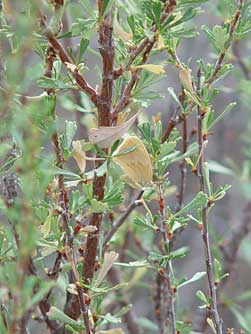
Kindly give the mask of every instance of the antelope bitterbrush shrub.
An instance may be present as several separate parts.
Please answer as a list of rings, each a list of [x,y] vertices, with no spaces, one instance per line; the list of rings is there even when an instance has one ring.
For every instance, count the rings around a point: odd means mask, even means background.
[[[241,105],[250,110],[251,74],[250,47],[251,25],[251,3],[247,0],[208,1],[204,0],[97,0],[52,0],[48,1],[24,0],[17,1],[1,0],[0,55],[1,140],[0,157],[0,207],[1,211],[0,246],[0,333],[23,334],[48,333],[52,334],[75,333],[95,334],[150,333],[168,334],[207,333],[251,333],[250,292],[247,288],[228,296],[226,286],[228,282],[234,288],[237,281],[234,266],[238,261],[237,253],[251,225],[250,184],[250,123],[243,122],[243,140],[237,140],[240,161],[213,160],[211,150],[216,151],[224,144],[221,140],[216,145],[214,138],[225,133],[218,125],[233,114],[232,109],[241,116]],[[220,209],[223,213],[226,197],[231,187],[226,182],[233,184],[243,204],[234,209],[244,216],[235,227],[229,220],[227,232],[217,223]],[[183,51],[190,44],[198,49],[188,58]],[[243,260],[248,262],[249,244],[244,242]],[[231,101],[224,98],[227,90]],[[203,52],[203,45],[207,45],[208,52]],[[195,263],[191,264],[191,252]]]

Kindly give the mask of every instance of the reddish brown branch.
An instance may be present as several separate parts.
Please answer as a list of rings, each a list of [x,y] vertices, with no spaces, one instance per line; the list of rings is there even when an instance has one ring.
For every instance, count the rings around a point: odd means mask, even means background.
[[[56,38],[54,34],[49,30],[45,30],[45,35],[49,41],[53,48],[58,54],[61,61],[64,65],[70,64],[74,66],[70,58],[64,48],[61,44]],[[98,97],[97,93],[94,88],[93,88],[89,85],[85,79],[76,68],[75,70],[71,72],[78,86],[89,96],[93,103],[97,106],[99,101],[98,102]]]
[[[122,75],[125,71],[129,71],[135,59],[149,46],[152,42],[148,37],[145,37],[136,48],[131,50],[131,55],[128,62],[123,69],[122,67],[113,72],[114,76],[114,79],[116,79]],[[170,0],[168,4],[166,4],[163,10],[163,13],[161,17],[161,23],[163,23],[171,12],[173,11],[175,6],[176,6],[176,0]],[[153,25],[152,32],[156,33],[154,37],[153,38],[156,42],[157,36],[157,29],[156,25]]]
[[[53,48],[57,53],[62,63],[69,69],[75,80],[78,86],[89,96],[93,103],[97,106],[98,104],[98,95],[94,88],[91,87],[86,80],[82,74],[78,71],[77,67],[75,67],[63,46],[57,39],[53,32],[49,29],[48,28],[46,24],[46,20],[43,14],[38,10],[38,14],[40,18],[40,20],[41,28],[44,30],[44,34],[50,43]],[[72,68],[76,68],[73,71]]]
[[[119,113],[124,108],[130,103],[131,96],[133,89],[138,81],[142,69],[138,68],[138,69],[132,71],[132,75],[130,80],[124,89],[123,93],[121,98],[115,107],[112,117],[112,121],[116,124],[117,118]],[[144,39],[135,51],[131,57],[128,64],[126,65],[125,70],[129,70],[131,65],[138,55],[145,49],[144,54],[143,52],[141,64],[145,64],[147,61],[151,51],[153,47],[156,42],[158,37],[157,32],[152,39],[151,41],[147,38]],[[168,4],[164,8],[163,13],[161,17],[161,23],[163,23],[171,12],[173,11],[176,5],[176,0],[170,0]],[[124,70],[118,70],[118,74],[122,74]],[[157,31],[157,29],[154,25],[153,32]]]
[[[232,20],[230,24],[229,37],[224,48],[219,55],[219,56],[215,64],[214,69],[210,77],[206,82],[207,85],[211,85],[217,78],[218,74],[222,67],[222,64],[225,58],[227,52],[232,42],[234,35],[235,30],[239,21],[241,15],[241,11],[243,6],[244,0],[239,0],[239,2],[238,7]]]
[[[113,87],[113,80],[114,52],[112,20],[110,12],[103,19],[99,26],[99,38],[100,52],[103,62],[102,85],[100,98],[100,102],[98,106],[98,126],[110,126],[110,112],[112,103]],[[96,231],[88,235],[86,247],[86,251],[84,259],[83,280],[85,284],[90,284],[94,274],[97,253],[99,240],[99,236],[102,220],[102,213],[94,213],[91,217],[89,224],[94,226],[98,229]],[[99,177],[95,175],[93,183],[93,193],[95,198],[100,201],[103,200],[106,175]],[[102,7],[102,1],[98,1],[100,11]],[[97,162],[96,166],[98,167],[99,163]]]
[[[117,118],[120,111],[124,108],[130,103],[131,95],[133,89],[138,81],[142,69],[138,68],[132,72],[132,75],[130,80],[126,86],[122,94],[122,96],[120,100],[116,106],[115,105],[113,116],[112,114],[112,119],[115,124],[116,124]],[[145,64],[152,49],[157,39],[156,35],[152,41],[148,43],[145,51],[142,57],[142,64]]]

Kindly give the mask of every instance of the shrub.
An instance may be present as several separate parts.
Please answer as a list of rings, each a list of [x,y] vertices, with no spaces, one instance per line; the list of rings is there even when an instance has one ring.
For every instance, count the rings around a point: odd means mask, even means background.
[[[223,0],[212,6],[207,0],[127,1],[98,0],[96,5],[89,0],[5,1],[1,5],[1,113],[0,186],[1,192],[0,265],[0,333],[112,333],[160,333],[167,334],[199,332],[234,333],[235,329],[250,333],[250,306],[242,307],[251,298],[248,288],[227,297],[225,285],[237,286],[233,268],[238,261],[237,253],[250,228],[250,151],[249,124],[243,124],[243,141],[236,140],[240,162],[224,162],[221,157],[215,162],[213,152],[224,146],[222,130],[219,125],[223,118],[232,119],[231,109],[250,108],[251,63],[246,56],[251,28],[251,1]],[[241,204],[234,208],[244,215],[238,225],[232,227],[230,214],[228,223],[219,227],[220,212],[226,216],[225,197],[232,187],[224,182],[231,181]],[[189,42],[199,49],[202,38],[213,55],[194,54],[192,59],[185,57],[183,51]],[[200,17],[218,21],[216,25],[196,27]],[[246,261],[250,246],[245,242],[241,260]],[[226,87],[233,93],[228,104],[225,98]],[[188,302],[190,288],[198,301]],[[214,139],[219,133],[222,137],[218,143]],[[234,315],[234,320],[225,312],[224,308]],[[197,265],[191,265],[191,253]],[[172,78],[173,84],[167,84],[167,78]]]

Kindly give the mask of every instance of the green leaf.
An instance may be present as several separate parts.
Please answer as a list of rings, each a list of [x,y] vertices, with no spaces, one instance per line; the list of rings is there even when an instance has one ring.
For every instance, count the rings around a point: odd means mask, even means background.
[[[147,318],[143,317],[141,317],[137,319],[137,324],[138,322],[139,327],[143,329],[152,332],[150,333],[157,332],[158,332],[159,329],[157,325],[152,321]]]
[[[57,168],[55,174],[58,175],[65,175],[68,179],[75,180],[81,180],[81,177],[79,175],[67,170],[59,168]]]
[[[145,230],[150,230],[157,231],[158,229],[157,225],[153,225],[149,220],[148,216],[144,219],[137,216],[137,217],[134,218],[133,223],[135,223],[137,225],[144,227]]]
[[[108,206],[107,203],[104,203],[94,198],[94,199],[91,200],[90,207],[92,213],[100,213],[105,211],[108,210]]]
[[[151,128],[151,126],[149,122],[145,122],[145,123],[140,124],[138,127],[140,131],[144,137],[147,142],[150,143],[151,143],[152,139]]]
[[[221,279],[222,268],[221,264],[219,260],[215,258],[214,260],[214,264],[215,278],[216,283],[219,283]]]
[[[89,180],[93,179],[95,174],[98,176],[103,176],[107,171],[107,162],[104,162],[101,166],[86,173],[85,172],[85,177]]]
[[[206,275],[206,272],[198,272],[194,274],[191,279],[188,279],[180,284],[180,285],[177,286],[177,288],[180,288],[189,284],[195,282],[199,280]]]
[[[181,103],[174,90],[173,87],[168,87],[168,91],[170,94],[180,107],[182,111],[184,109],[182,104]]]
[[[229,34],[228,33],[227,28],[216,25],[213,27],[212,32],[205,24],[204,26],[203,24],[202,29],[206,34],[208,38],[212,45],[218,53],[219,53],[224,50],[226,43],[227,42],[229,38]]]
[[[210,176],[208,163],[206,161],[204,164],[203,174],[204,172],[205,181],[206,183],[209,196],[211,196],[213,194],[213,190],[212,185],[210,181]]]
[[[215,125],[224,117],[226,113],[230,112],[236,105],[236,102],[232,102],[232,104],[231,102],[217,118],[216,116],[216,119],[212,121],[210,125],[207,128],[207,130],[210,130]]]
[[[207,298],[204,293],[200,290],[199,289],[196,293],[197,298],[198,298],[206,305],[202,305],[206,307],[207,305],[211,305],[210,304]]]
[[[188,247],[182,247],[170,253],[171,258],[176,259],[180,259],[185,257],[188,251]]]
[[[211,160],[207,162],[209,163],[208,164],[209,170],[215,173],[231,176],[233,176],[235,175],[234,171],[229,168],[226,167],[215,161]]]
[[[56,320],[72,326],[78,330],[83,330],[84,328],[84,326],[80,323],[78,321],[74,320],[68,316],[62,311],[54,306],[51,306],[49,312],[47,312],[47,315],[50,320]]]
[[[38,304],[49,292],[56,284],[57,283],[52,281],[50,282],[42,281],[40,284],[40,286],[38,292],[34,295],[32,297],[30,301],[25,305],[26,309],[27,310],[31,309],[34,305]]]
[[[207,205],[208,200],[207,195],[202,192],[199,192],[193,200],[185,206],[173,216],[175,217],[179,217],[186,214],[191,212],[192,210],[197,209],[201,207],[203,207]]]
[[[104,197],[103,202],[108,204],[107,205],[111,208],[112,208],[117,205],[121,204],[123,201],[123,197],[124,183],[120,180],[114,181],[116,182],[111,181],[111,178],[108,178],[108,180]]]
[[[89,44],[89,39],[88,39],[84,37],[83,37],[80,42],[78,57],[78,59],[77,63],[78,65],[81,61],[83,55],[87,48]]]
[[[0,256],[2,253],[2,248],[4,239],[4,235],[1,231],[0,234]]]
[[[177,327],[177,332],[183,334],[191,334],[192,332],[192,324],[180,321],[176,321]]]
[[[115,262],[114,265],[125,267],[131,267],[129,268],[134,267],[138,268],[145,267],[150,267],[150,264],[145,260],[141,260],[143,261],[134,261],[127,263],[123,263]]]
[[[93,16],[94,10],[93,12],[93,8],[88,0],[80,0],[81,3],[90,16]]]
[[[90,18],[87,19],[77,18],[75,22],[74,21],[70,29],[71,37],[83,36],[83,34],[85,38],[89,37],[89,31],[93,29],[95,27],[96,23],[96,19]]]
[[[40,88],[47,89],[57,89],[61,90],[68,89],[72,89],[72,85],[66,84],[63,82],[62,81],[51,78],[50,78],[43,76],[39,79],[38,79],[37,83]]]
[[[105,13],[109,11],[114,1],[115,0],[103,0],[102,4],[101,13],[102,16],[106,14]]]
[[[159,2],[153,2],[152,7],[154,15],[154,19],[156,24],[158,28],[160,28],[160,24],[161,10],[161,2],[157,1]]]
[[[162,125],[161,121],[159,121],[155,124],[154,129],[154,134],[157,141],[160,142],[162,138]]]
[[[64,149],[69,149],[71,145],[73,139],[75,135],[77,129],[77,125],[75,121],[67,121],[66,119],[65,124],[65,134],[61,136],[60,135],[60,140],[62,145]]]

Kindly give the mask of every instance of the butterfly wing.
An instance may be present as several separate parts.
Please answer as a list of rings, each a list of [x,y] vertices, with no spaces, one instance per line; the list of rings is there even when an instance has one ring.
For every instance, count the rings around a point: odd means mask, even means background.
[[[106,148],[111,146],[115,141],[123,136],[129,129],[132,125],[140,112],[139,110],[134,116],[130,118],[130,119],[119,126],[109,127],[104,127],[94,128],[90,129],[89,138],[89,140],[91,143],[99,145],[102,148]]]
[[[143,186],[148,184],[152,181],[153,173],[151,161],[148,153],[143,143],[137,136],[131,136],[126,138],[116,151],[116,154],[121,154],[127,150],[131,147],[135,147],[134,150],[122,155],[115,157],[114,160],[117,164],[118,163],[123,170],[126,176],[133,181],[133,183]]]

